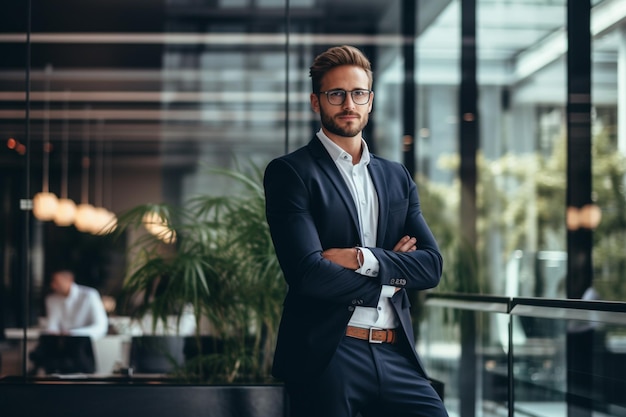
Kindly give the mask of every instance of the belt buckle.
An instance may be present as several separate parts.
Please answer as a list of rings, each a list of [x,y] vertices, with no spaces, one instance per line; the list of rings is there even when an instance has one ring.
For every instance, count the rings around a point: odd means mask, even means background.
[[[368,339],[369,343],[380,344],[384,343],[383,342],[383,340],[374,340],[373,337],[373,332],[376,331],[381,331],[384,329],[380,328],[376,328],[372,327],[373,328],[369,328],[369,335]]]

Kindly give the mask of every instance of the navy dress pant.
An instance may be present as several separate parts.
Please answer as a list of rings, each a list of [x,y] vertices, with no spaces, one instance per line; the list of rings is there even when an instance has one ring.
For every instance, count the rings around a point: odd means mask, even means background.
[[[318,379],[295,383],[287,381],[286,386],[289,397],[291,417],[356,417],[359,413],[364,417],[444,417],[448,415],[440,398],[427,379],[420,372],[410,350],[410,344],[401,338],[396,344],[372,344],[367,341],[344,336],[328,366]]]

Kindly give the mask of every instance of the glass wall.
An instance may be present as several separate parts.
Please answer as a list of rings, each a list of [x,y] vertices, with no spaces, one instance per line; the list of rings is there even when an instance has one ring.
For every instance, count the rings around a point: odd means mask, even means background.
[[[610,22],[623,20],[623,14],[615,9],[615,2],[607,1],[597,1],[592,18],[592,79],[591,92],[593,107],[592,152],[593,182],[593,196],[595,204],[599,207],[598,223],[594,236],[593,261],[594,270],[591,296],[606,300],[622,301],[626,299],[626,289],[623,278],[625,265],[622,253],[615,248],[624,244],[626,238],[623,206],[626,200],[624,192],[626,145],[626,121],[624,117],[624,93],[626,86],[625,69],[626,57],[624,25],[612,26]]]
[[[547,290],[542,294],[538,284],[531,282],[522,283],[511,273],[525,273],[519,264],[538,264],[546,252],[565,251],[564,214],[562,208],[563,190],[542,190],[543,178],[551,167],[563,169],[549,162],[564,144],[564,132],[560,129],[566,97],[566,73],[564,56],[566,1],[501,2],[476,1],[476,69],[478,88],[478,105],[479,153],[476,160],[478,177],[477,206],[476,279],[482,293],[563,297],[563,288],[558,289],[559,282],[545,284]],[[429,25],[418,41],[421,131],[423,146],[419,155],[421,172],[430,180],[426,184],[439,198],[428,214],[447,225],[439,234],[451,238],[440,241],[453,264],[463,262],[457,252],[458,241],[453,237],[459,228],[458,172],[459,166],[457,102],[461,70],[459,64],[460,47],[461,1],[452,1],[433,23]],[[444,288],[453,291],[463,291],[456,276],[453,272],[444,282]],[[550,280],[563,280],[563,276],[551,274]],[[563,257],[556,256],[555,264],[563,262]],[[459,265],[463,271],[471,268],[466,265]]]
[[[567,248],[567,218],[563,205],[566,197],[567,101],[567,1],[527,1],[510,2],[486,0],[476,2],[476,48],[480,142],[477,160],[477,241],[472,251],[476,264],[464,262],[458,248],[459,214],[459,110],[461,1],[441,2],[420,9],[420,28],[417,42],[418,130],[417,167],[422,189],[424,210],[440,240],[449,268],[440,289],[467,292],[458,276],[458,271],[472,272],[480,293],[557,298],[566,298]],[[623,32],[618,23],[624,19],[616,1],[593,1],[591,14],[592,68],[593,203],[580,214],[592,218],[594,287],[599,298],[623,301],[621,248],[624,196],[623,190],[624,150],[620,147],[618,102],[620,57],[623,53]],[[432,19],[427,18],[431,7],[441,7]]]

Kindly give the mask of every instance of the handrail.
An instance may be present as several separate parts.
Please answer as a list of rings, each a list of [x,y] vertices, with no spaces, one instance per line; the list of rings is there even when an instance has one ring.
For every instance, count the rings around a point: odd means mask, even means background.
[[[575,309],[626,313],[626,302],[607,301],[597,300],[565,299],[535,298],[529,298],[515,297],[511,299],[512,308],[519,305],[554,308],[558,308]]]
[[[512,306],[510,313],[512,315],[524,316],[553,319],[580,320],[610,324],[626,325],[626,303],[616,302],[563,299],[552,299],[526,298],[524,299],[513,299],[511,304]]]
[[[510,310],[510,298],[497,296],[471,294],[449,293],[427,293],[426,298],[426,304],[430,306],[453,307],[461,309],[488,312],[508,313]]]
[[[433,292],[426,292],[426,299],[452,299],[461,301],[478,302],[484,302],[491,303],[495,302],[508,303],[511,299],[511,297],[500,296],[492,295],[474,294],[466,293],[455,293]]]
[[[448,307],[466,310],[474,310],[490,312],[499,312],[516,315],[529,315],[537,317],[602,321],[612,322],[619,324],[626,324],[626,302],[571,299],[558,299],[523,297],[511,297],[475,294],[444,293],[428,292],[426,296],[426,304],[433,306]]]

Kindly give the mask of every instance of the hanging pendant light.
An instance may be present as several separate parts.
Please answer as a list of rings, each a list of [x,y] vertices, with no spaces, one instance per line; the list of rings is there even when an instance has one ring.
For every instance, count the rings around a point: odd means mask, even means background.
[[[75,220],[77,211],[77,207],[74,201],[70,199],[64,198],[60,198],[58,201],[57,211],[54,218],[54,221],[56,225],[64,227],[65,226],[69,226],[73,224]]]
[[[58,200],[55,194],[45,191],[43,191],[36,194],[33,199],[33,213],[35,217],[39,220],[43,221],[47,221],[52,220],[57,210],[58,206]]]
[[[89,184],[89,170],[90,166],[89,149],[89,108],[87,111],[84,123],[83,144],[83,151],[81,163],[82,171],[81,202],[77,207],[76,217],[74,223],[75,227],[82,232],[90,232],[96,220],[95,208],[88,202]]]
[[[47,65],[45,70],[46,86],[44,108],[43,146],[43,156],[42,154],[43,166],[42,191],[36,194],[33,198],[33,215],[38,219],[42,221],[48,221],[53,219],[57,209],[58,203],[58,199],[54,193],[49,192],[49,157],[51,150],[51,146],[49,138],[49,78],[51,71],[51,66]]]
[[[105,143],[106,145],[105,156],[103,166],[103,175],[102,188],[103,202],[106,207],[111,207],[112,197],[111,199],[112,185],[112,162],[111,141]],[[117,216],[112,210],[106,210],[106,214],[102,217],[107,219],[104,223],[104,227],[100,230],[100,234],[108,234],[114,232],[117,228]]]
[[[114,213],[103,207],[98,207],[100,208],[96,208],[98,220],[97,221],[100,226],[99,230],[94,234],[103,235],[109,234],[116,230],[117,226],[117,217]]]
[[[99,235],[104,235],[113,231],[110,226],[111,221],[113,220],[114,214],[112,213],[103,206],[104,200],[104,146],[102,138],[103,126],[103,122],[101,119],[98,123],[98,128],[96,136],[96,162],[94,180],[94,184],[95,193],[94,202],[96,206],[95,210],[95,218],[90,231],[92,234]]]
[[[77,206],[76,217],[74,223],[75,226],[79,231],[87,233],[90,232],[91,226],[96,220],[96,216],[95,209],[91,204],[87,203],[82,203]]]
[[[64,111],[64,117],[62,137],[62,143],[63,147],[62,152],[62,168],[61,191],[56,212],[54,216],[54,221],[56,225],[65,227],[73,224],[76,216],[77,207],[74,201],[68,198],[68,159],[69,125],[67,110],[67,101],[66,99]]]

